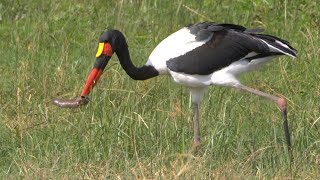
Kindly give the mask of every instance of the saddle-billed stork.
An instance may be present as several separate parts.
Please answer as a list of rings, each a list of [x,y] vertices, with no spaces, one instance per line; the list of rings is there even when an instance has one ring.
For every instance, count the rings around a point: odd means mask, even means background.
[[[127,43],[125,37],[120,31],[112,29],[102,33],[99,39],[98,49],[96,55],[96,61],[83,90],[80,97],[72,100],[54,99],[53,103],[61,107],[75,108],[88,103],[88,96],[91,89],[95,86],[105,67],[114,53],[118,56],[121,66],[130,77],[135,80],[144,80],[165,74],[171,76],[174,81],[190,89],[194,111],[194,130],[193,149],[197,147],[200,142],[199,115],[200,103],[202,100],[205,92],[210,85],[215,85],[231,87],[252,93],[270,100],[274,102],[281,109],[286,140],[288,146],[288,150],[291,150],[291,145],[287,117],[286,100],[282,97],[269,94],[246,86],[240,83],[236,78],[239,74],[255,69],[268,62],[273,58],[282,55],[287,55],[294,58],[296,57],[296,51],[287,41],[271,35],[262,34],[260,29],[248,30],[243,26],[231,24],[223,24],[208,22],[204,22],[191,25],[182,28],[165,39],[154,49],[145,65],[141,67],[135,67],[131,60]]]

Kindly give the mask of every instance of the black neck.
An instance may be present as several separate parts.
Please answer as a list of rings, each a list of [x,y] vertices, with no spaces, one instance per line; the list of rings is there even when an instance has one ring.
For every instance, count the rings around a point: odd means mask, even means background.
[[[120,63],[122,67],[125,71],[132,79],[137,80],[145,80],[159,75],[159,72],[152,66],[147,66],[145,65],[141,67],[135,67],[131,60],[127,46],[126,48],[119,49],[116,53],[119,59]]]

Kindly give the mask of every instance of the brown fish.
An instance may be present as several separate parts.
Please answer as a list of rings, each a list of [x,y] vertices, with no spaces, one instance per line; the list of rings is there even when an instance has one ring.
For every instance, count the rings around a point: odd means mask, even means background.
[[[77,108],[81,106],[83,106],[89,103],[89,98],[87,97],[78,97],[80,98],[70,99],[64,99],[54,98],[53,100],[53,104],[63,108]]]

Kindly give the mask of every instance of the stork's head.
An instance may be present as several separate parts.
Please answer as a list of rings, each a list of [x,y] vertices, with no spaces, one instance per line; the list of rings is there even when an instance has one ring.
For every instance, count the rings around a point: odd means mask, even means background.
[[[90,92],[90,89],[94,87],[102,73],[109,61],[114,52],[118,53],[122,49],[126,48],[127,50],[127,45],[125,39],[123,35],[120,31],[116,30],[109,30],[104,32],[100,35],[99,40],[98,49],[96,53],[96,61],[94,65],[93,69],[89,77],[85,87],[82,92],[81,95],[83,97],[87,96]]]
[[[110,57],[107,59],[111,59],[110,58],[114,52],[116,52],[124,48],[127,48],[127,44],[123,35],[120,31],[113,29],[106,31],[101,34],[99,40],[98,49],[96,54],[96,58],[100,58],[101,57],[103,58]]]

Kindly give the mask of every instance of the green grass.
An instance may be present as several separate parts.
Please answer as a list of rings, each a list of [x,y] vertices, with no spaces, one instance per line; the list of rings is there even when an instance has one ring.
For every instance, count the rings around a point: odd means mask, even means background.
[[[320,175],[320,71],[319,3],[308,1],[258,1],[197,1],[185,0],[171,1],[167,0],[115,1],[92,0],[50,1],[1,0],[0,5],[0,83],[0,177],[14,179],[103,179],[211,179],[318,179]],[[143,65],[154,47],[165,37],[187,24],[207,20],[240,24],[250,28],[261,27],[268,33],[287,39],[300,52],[296,61],[288,57],[279,58],[259,71],[250,73],[241,77],[241,81],[245,84],[273,94],[282,94],[288,99],[288,113],[289,123],[292,133],[294,162],[290,163],[286,148],[280,112],[273,103],[252,95],[228,88],[211,87],[202,105],[200,127],[201,125],[202,144],[198,153],[190,153],[193,132],[190,103],[188,90],[172,82],[170,78],[164,76],[141,82],[131,80],[121,68],[116,57],[112,58],[99,83],[91,94],[92,102],[86,107],[74,110],[58,108],[52,105],[51,100],[55,96],[71,98],[79,96],[94,62],[98,36],[106,28],[116,28],[125,33],[133,61],[138,66]]]

